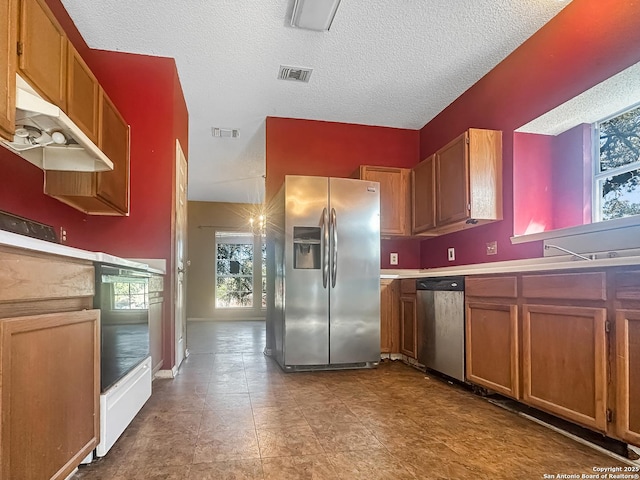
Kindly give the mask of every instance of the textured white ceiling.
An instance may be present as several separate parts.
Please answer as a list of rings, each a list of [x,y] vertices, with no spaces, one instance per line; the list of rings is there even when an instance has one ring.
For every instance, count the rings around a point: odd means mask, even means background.
[[[61,0],[90,47],[175,58],[189,111],[189,199],[203,201],[260,202],[264,196],[265,150],[265,117],[276,116],[417,129],[422,127],[570,2],[549,0],[342,0],[329,33],[303,30],[288,26],[294,0],[138,0],[103,0],[91,3],[85,0]],[[314,68],[309,84],[302,84],[276,79],[280,64]],[[212,126],[240,129],[240,138],[212,138]]]
[[[611,77],[597,85],[517,129],[518,132],[552,135],[557,135],[583,123],[593,123],[603,120],[627,109],[631,106],[640,103],[640,62]]]

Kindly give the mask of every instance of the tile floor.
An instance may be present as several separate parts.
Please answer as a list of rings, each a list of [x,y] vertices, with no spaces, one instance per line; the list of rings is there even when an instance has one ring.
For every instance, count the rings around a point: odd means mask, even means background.
[[[284,374],[273,360],[263,356],[264,322],[188,322],[188,344],[191,353],[174,380],[154,380],[152,397],[106,457],[88,466],[82,467],[72,480],[141,480],[145,479],[189,480],[264,479],[269,480],[324,479],[542,479],[546,475],[593,473],[593,467],[616,466],[620,463],[554,432],[493,405],[463,389],[453,387],[397,362],[384,363],[374,370]]]

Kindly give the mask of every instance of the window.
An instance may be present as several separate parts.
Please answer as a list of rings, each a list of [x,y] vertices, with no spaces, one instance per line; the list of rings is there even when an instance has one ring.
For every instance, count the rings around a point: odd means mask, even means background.
[[[113,288],[114,294],[113,298],[114,304],[113,308],[116,310],[125,310],[148,309],[148,284],[146,280],[140,281],[133,280],[129,282],[113,282]]]
[[[216,257],[215,308],[266,308],[266,243],[264,234],[260,235],[247,232],[216,232]],[[254,302],[253,291],[261,291],[259,302]],[[257,259],[253,252],[261,252]]]
[[[599,221],[625,217],[640,214],[640,106],[636,106],[631,109],[596,124],[596,133],[599,139],[597,158],[594,175],[594,221]]]
[[[254,244],[253,235],[249,233],[231,232],[216,232],[216,239],[216,307],[220,308],[237,307],[253,307],[253,260]]]

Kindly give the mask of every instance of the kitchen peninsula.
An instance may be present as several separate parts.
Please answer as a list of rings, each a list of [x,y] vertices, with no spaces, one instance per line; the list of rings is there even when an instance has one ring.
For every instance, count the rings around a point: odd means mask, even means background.
[[[108,364],[101,360],[105,353],[100,346],[106,343],[102,336],[101,313],[93,300],[97,290],[94,264],[131,269],[156,279],[149,287],[149,295],[161,300],[163,270],[108,254],[73,248],[0,230],[0,280],[3,286],[0,295],[0,370],[2,374],[2,427],[0,431],[2,478],[21,478],[28,472],[37,478],[66,478],[78,464],[104,442],[103,435],[113,435],[114,424],[104,416],[114,409],[120,411],[119,422],[123,422],[123,402],[109,408],[102,405],[101,368]],[[142,355],[149,358],[149,365],[160,366],[163,358],[157,356],[161,349],[162,308],[141,323],[145,332]],[[147,368],[148,388],[150,394],[151,368]],[[118,396],[122,399],[127,396],[129,402],[132,398],[127,390]],[[36,461],[28,452],[41,452]],[[120,319],[128,312],[119,310]],[[103,311],[105,320],[110,310]],[[148,397],[142,395],[138,404]]]
[[[640,348],[640,256],[632,253],[627,256],[602,255],[593,260],[585,260],[571,255],[417,270],[381,270],[383,316],[381,320],[383,342],[397,335],[402,346],[404,331],[415,331],[417,346],[423,342],[424,328],[417,324],[416,303],[407,300],[406,286],[419,278],[465,276],[466,379],[469,383],[630,444],[640,446],[640,393],[637,376]],[[408,353],[401,348],[386,347],[390,356]],[[417,357],[404,355],[404,359],[415,365]],[[392,325],[401,325],[401,331],[387,332]],[[398,319],[384,317],[389,316],[400,315]]]

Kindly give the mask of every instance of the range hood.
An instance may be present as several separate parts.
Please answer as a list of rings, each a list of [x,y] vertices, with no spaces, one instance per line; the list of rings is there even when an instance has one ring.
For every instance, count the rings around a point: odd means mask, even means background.
[[[113,170],[113,164],[109,159],[60,108],[43,99],[17,74],[16,97],[16,130],[13,141],[2,140],[3,145],[43,170],[54,170],[92,172]]]

